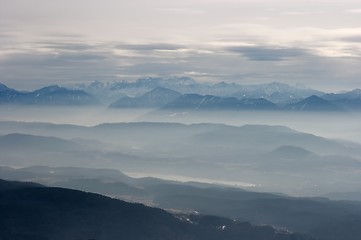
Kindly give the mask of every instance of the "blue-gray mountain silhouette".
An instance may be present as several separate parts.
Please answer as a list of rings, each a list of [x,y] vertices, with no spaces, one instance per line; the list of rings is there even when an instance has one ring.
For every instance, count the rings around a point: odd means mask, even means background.
[[[232,97],[220,97],[209,95],[202,96],[198,94],[185,94],[164,106],[161,110],[224,110],[277,110],[278,108],[275,104],[263,98],[255,98],[239,99]]]
[[[336,93],[331,93],[323,95],[322,98],[323,98],[345,109],[349,110],[360,111],[361,109],[361,89],[354,89],[354,90],[344,93],[334,94]]]
[[[49,105],[70,106],[79,105],[77,106],[94,105],[100,105],[99,101],[93,96],[81,90],[73,90],[63,87],[56,85],[46,87],[30,92],[22,92],[9,88],[2,84],[0,86],[0,104],[5,104],[28,105],[42,105],[44,106]]]
[[[96,194],[61,188],[51,188],[25,184],[12,182],[12,183],[0,179],[0,238],[6,240],[38,240],[87,239],[105,240],[124,239],[147,240],[156,239],[171,240],[175,239],[180,240],[225,240],[248,239],[259,240],[263,239],[286,240],[311,240],[312,238],[299,234],[281,233],[270,227],[265,226],[261,227],[224,218],[184,214],[177,217],[163,210],[133,203],[129,203]]]
[[[126,97],[122,98],[115,102],[110,105],[110,108],[156,108],[161,107],[181,96],[181,93],[166,88],[158,87],[150,91],[139,97]]]
[[[295,103],[286,105],[284,109],[292,111],[328,111],[332,112],[341,111],[345,111],[342,108],[322,98],[315,95],[314,95]]]

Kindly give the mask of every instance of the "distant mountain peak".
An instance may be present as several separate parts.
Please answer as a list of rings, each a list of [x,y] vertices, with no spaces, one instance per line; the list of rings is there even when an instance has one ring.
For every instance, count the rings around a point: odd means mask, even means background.
[[[156,93],[166,93],[164,92],[168,93],[169,92],[176,93],[180,94],[180,93],[171,89],[163,87],[159,87],[159,86],[152,89],[152,90],[145,94]]]
[[[296,156],[299,157],[303,157],[308,156],[313,154],[313,153],[303,148],[295,146],[289,145],[283,145],[272,151],[272,154],[276,155],[280,157],[289,157],[291,158]]]
[[[89,94],[82,90],[76,90],[70,89],[57,85],[53,85],[44,87],[40,89],[35,90],[31,92],[20,92],[16,90],[7,88],[4,84],[3,86],[0,86],[0,104],[5,104],[28,105],[60,105],[64,106],[85,105],[100,105],[100,103],[93,95]]]
[[[276,105],[269,101],[265,99],[260,98],[250,99],[252,98],[239,100],[239,99],[232,97],[220,97],[212,95],[186,94],[185,94],[180,97],[169,103],[170,104],[165,105],[163,109],[177,109],[200,110],[254,110],[275,110],[279,108]]]
[[[0,83],[0,91],[5,91],[14,90],[12,89],[11,89],[5,85]]]
[[[343,111],[345,110],[341,108],[334,104],[329,101],[315,95],[306,98],[296,103],[287,105],[284,109],[295,111]]]
[[[0,89],[6,89],[9,88],[5,85],[1,83],[0,84]]]
[[[113,103],[108,107],[112,108],[152,108],[161,107],[174,100],[181,96],[182,95],[178,92],[167,88],[157,86],[150,91],[146,93],[139,97],[124,97]]]
[[[59,85],[49,85],[51,86],[47,86],[34,91],[35,92],[47,93],[51,93],[59,91],[74,91],[69,89],[68,89]]]

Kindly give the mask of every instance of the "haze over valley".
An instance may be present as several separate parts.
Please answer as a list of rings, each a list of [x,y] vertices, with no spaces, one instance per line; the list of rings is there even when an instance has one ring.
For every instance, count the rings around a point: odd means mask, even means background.
[[[95,168],[112,168],[137,176],[150,176],[182,181],[193,180],[210,183],[229,184],[258,191],[279,192],[295,196],[314,196],[338,192],[341,187],[343,192],[360,192],[358,177],[360,165],[360,114],[356,102],[361,101],[361,95],[358,89],[343,93],[326,93],[308,88],[278,83],[251,85],[228,84],[224,83],[211,85],[197,82],[187,77],[170,79],[154,78],[142,78],[135,82],[122,82],[110,84],[93,83],[88,86],[51,86],[28,92],[18,91],[2,85],[1,94],[2,108],[0,139],[2,151],[2,164],[12,167],[28,167],[38,165],[57,167],[80,167],[85,165]],[[121,95],[119,99],[107,105],[104,93]],[[205,90],[217,95],[203,95]],[[230,97],[241,93],[242,98]]]

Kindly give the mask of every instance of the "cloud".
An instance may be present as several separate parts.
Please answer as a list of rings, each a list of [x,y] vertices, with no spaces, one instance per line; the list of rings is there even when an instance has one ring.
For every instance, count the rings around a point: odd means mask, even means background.
[[[304,56],[309,54],[306,50],[302,49],[294,48],[269,47],[259,46],[235,46],[233,47],[229,47],[225,49],[228,50],[228,51],[238,53],[252,61],[281,61],[294,57]]]
[[[195,80],[214,82],[222,81],[248,83],[279,81],[293,84],[297,82],[301,82],[311,87],[330,86],[340,86],[349,84],[357,85],[361,74],[361,69],[356,66],[361,64],[360,60],[356,58],[331,58],[315,54],[313,48],[288,47],[258,43],[240,46],[239,41],[225,42],[221,44],[202,44],[198,50],[197,45],[175,44],[171,42],[135,44],[131,42],[118,44],[113,41],[105,42],[85,42],[74,39],[52,38],[48,37],[46,41],[42,39],[19,46],[16,52],[3,52],[0,56],[0,68],[1,82],[15,88],[24,89],[33,89],[41,86],[55,84],[70,84],[97,80],[102,81],[132,80],[145,76],[159,76],[163,77],[176,76],[192,76]]]
[[[361,41],[361,35],[353,35],[355,36],[344,37],[339,40],[343,41],[350,42],[360,43]]]
[[[158,43],[154,43],[156,44],[120,44],[116,45],[117,48],[125,50],[142,51],[147,51],[164,50],[168,50],[172,51],[173,50],[177,50],[186,48],[185,46],[176,44]]]
[[[38,44],[40,45],[40,47],[52,49],[56,50],[73,51],[81,51],[90,50],[94,49],[94,46],[82,43],[66,42],[60,42],[62,43],[56,42],[42,42]]]
[[[108,81],[117,80],[116,74],[118,74],[119,69],[116,61],[109,52],[84,52],[80,51],[74,52],[69,52],[59,51],[58,53],[33,51],[33,52],[13,53],[0,57],[0,67],[1,81],[11,86],[15,86],[20,89],[33,89],[41,86],[55,84],[65,84],[98,80]]]

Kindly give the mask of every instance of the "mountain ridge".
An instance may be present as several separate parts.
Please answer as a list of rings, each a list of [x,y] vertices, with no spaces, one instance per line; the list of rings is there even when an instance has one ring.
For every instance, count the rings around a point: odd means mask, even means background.
[[[14,89],[9,88],[2,84],[0,91],[0,104],[35,106],[89,106],[100,105],[100,102],[93,96],[81,90],[74,90],[59,86],[60,85],[53,85],[45,87],[29,92],[21,92]]]
[[[169,89],[162,87],[157,87],[139,97],[126,97],[122,98],[115,102],[110,105],[109,108],[158,108],[163,106],[181,96],[179,92]]]
[[[337,112],[344,112],[345,110],[329,101],[315,95],[313,95],[300,101],[295,103],[286,105],[284,108],[285,110],[296,111],[316,111]]]
[[[276,240],[311,240],[312,238],[305,235],[290,233],[281,233],[272,227],[258,226],[213,216],[187,216],[183,218],[177,217],[161,209],[148,207],[142,204],[130,203],[97,194],[62,188],[57,188],[24,186],[19,188],[0,190],[0,209],[2,213],[0,233],[2,239],[52,240],[69,239],[94,239],[101,240],[126,239],[149,240],[153,239],[202,240],[210,239],[219,240],[235,240],[241,238],[262,239],[266,236]]]

